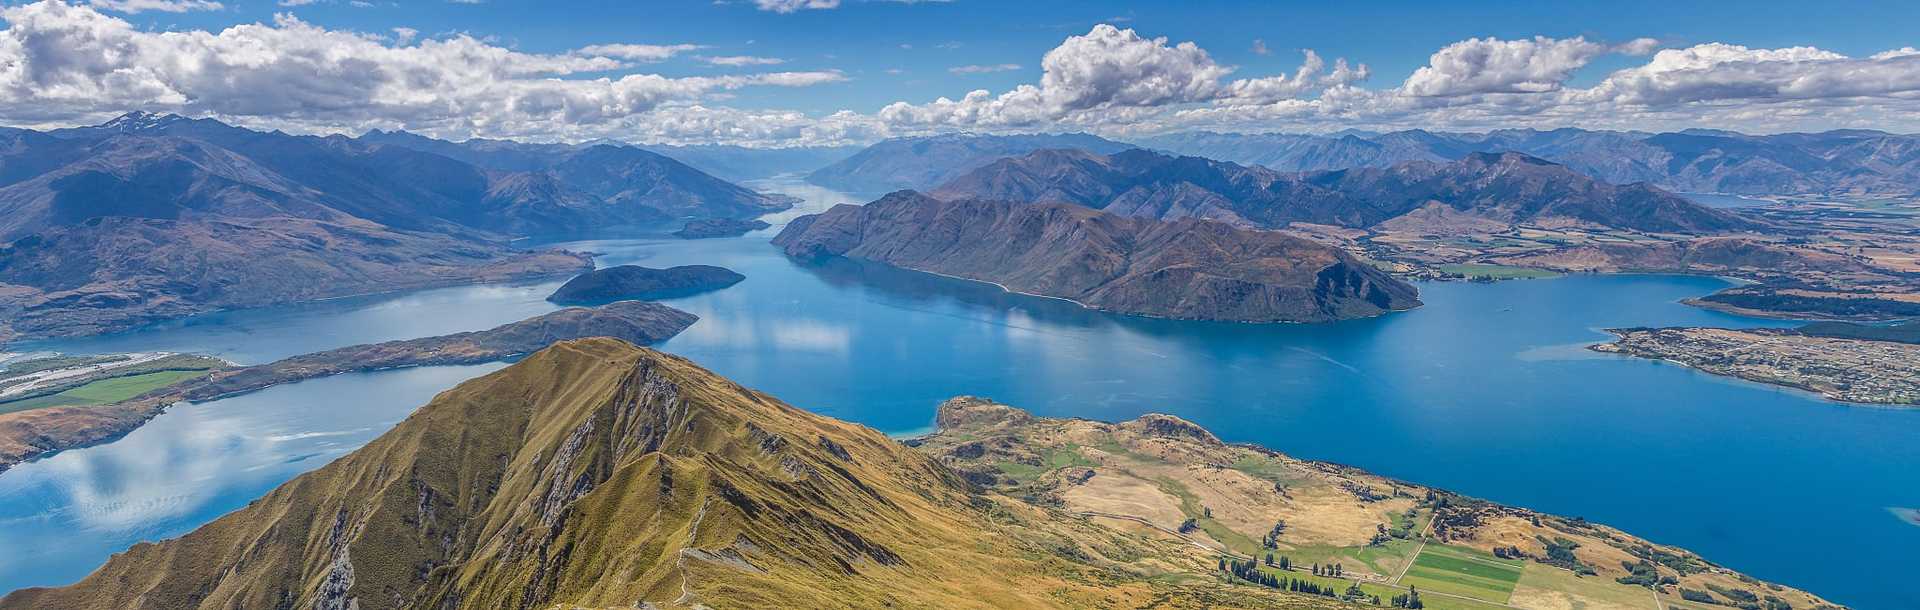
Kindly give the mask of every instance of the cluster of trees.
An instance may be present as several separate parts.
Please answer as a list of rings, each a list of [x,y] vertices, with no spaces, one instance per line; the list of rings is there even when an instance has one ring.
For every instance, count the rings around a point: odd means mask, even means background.
[[[1392,607],[1397,608],[1419,609],[1424,608],[1424,604],[1420,597],[1416,587],[1409,587],[1408,593],[1392,597]]]
[[[1622,561],[1622,565],[1631,575],[1615,578],[1618,583],[1647,587],[1654,590],[1663,585],[1675,585],[1679,583],[1676,577],[1659,575],[1656,565],[1651,562],[1643,560],[1637,563]]]
[[[1499,547],[1497,546],[1493,549],[1493,553],[1496,557],[1504,559],[1528,559],[1529,557],[1523,550],[1516,546]]]
[[[1196,518],[1187,518],[1178,526],[1178,532],[1184,534],[1190,533],[1198,529]]]
[[[1573,571],[1579,575],[1594,575],[1598,573],[1591,567],[1585,564],[1578,559],[1574,552],[1580,545],[1572,540],[1557,536],[1552,540],[1536,535],[1537,539],[1546,547],[1546,557],[1539,562]]]
[[[1292,567],[1290,558],[1285,556],[1280,556],[1277,562],[1274,554],[1269,552],[1265,557],[1265,564],[1271,567],[1275,567],[1284,571],[1291,571]]]
[[[1344,577],[1344,570],[1342,564],[1336,563],[1328,565],[1324,567],[1317,563],[1312,565],[1312,574],[1319,576]]]
[[[1371,487],[1348,480],[1341,481],[1341,487],[1352,494],[1363,503],[1371,503],[1389,499],[1391,496],[1378,492]]]
[[[1274,549],[1278,548],[1278,539],[1284,532],[1286,528],[1286,522],[1283,520],[1277,520],[1271,531],[1263,537],[1262,542],[1263,548],[1270,549]]]

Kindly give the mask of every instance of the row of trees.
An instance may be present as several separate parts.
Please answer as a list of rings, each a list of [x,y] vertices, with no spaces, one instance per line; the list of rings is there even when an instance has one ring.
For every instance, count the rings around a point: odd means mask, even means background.
[[[1243,561],[1222,556],[1219,560],[1219,569],[1241,580],[1276,589],[1284,589],[1291,592],[1329,597],[1338,597],[1350,601],[1368,601],[1375,605],[1381,605],[1382,601],[1378,596],[1370,596],[1361,589],[1359,581],[1351,582],[1344,592],[1339,592],[1336,587],[1308,580],[1281,577],[1261,570],[1258,561]],[[1316,563],[1311,565],[1312,573],[1317,576],[1332,577],[1341,577],[1345,574],[1343,564],[1336,563],[1323,566]],[[1269,553],[1264,558],[1265,565],[1284,571],[1291,571],[1293,565],[1290,558]],[[1396,604],[1408,604],[1408,595],[1396,596]],[[1395,605],[1400,608],[1422,608],[1424,605]],[[1411,603],[1419,604],[1417,592],[1412,592]]]

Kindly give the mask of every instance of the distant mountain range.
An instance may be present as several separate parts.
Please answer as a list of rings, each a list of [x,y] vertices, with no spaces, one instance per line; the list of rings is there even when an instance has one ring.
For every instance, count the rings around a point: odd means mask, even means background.
[[[253,306],[444,284],[575,273],[591,265],[582,255],[557,252],[520,252],[506,245],[510,235],[573,233],[610,227],[672,223],[687,218],[747,218],[791,206],[790,199],[755,193],[653,152],[613,145],[577,147],[478,141],[455,144],[408,134],[378,132],[365,138],[297,136],[237,128],[214,120],[133,112],[101,125],[45,131],[0,129],[0,338],[106,332],[217,308]]]
[[[862,206],[843,205],[792,221],[773,241],[789,255],[805,258],[840,256],[996,283],[1008,290],[1069,299],[1090,307],[1123,313],[1171,318],[1260,322],[1319,322],[1376,315],[1419,306],[1415,289],[1339,249],[1282,233],[1241,229],[1222,223],[1189,218],[1172,221],[1124,217],[1063,203],[1028,203],[972,199],[942,200],[903,190]]]
[[[1175,157],[1138,148],[1107,155],[1078,150],[1045,150],[992,162],[933,190],[936,197],[1072,203],[1122,215],[1161,218],[1203,217],[1247,226],[1272,228],[1302,222],[1364,228],[1407,217],[1407,222],[1582,223],[1653,232],[1708,233],[1754,226],[1752,222],[1643,184],[1616,186],[1590,178],[1569,168],[1520,153],[1472,153],[1451,162],[1409,161],[1389,167],[1295,173],[1189,156]]]
[[[1134,146],[1082,133],[1063,134],[994,135],[962,134],[898,138],[881,141],[842,160],[812,172],[806,179],[811,183],[859,195],[876,195],[902,189],[927,190],[1001,158],[1017,156],[1044,149],[1076,149],[1099,153],[1110,153],[1128,149]]]
[[[1512,129],[1478,133],[1442,133],[1414,130],[1383,133],[1350,132],[1331,136],[1192,132],[1137,139],[1141,146],[1174,153],[1262,166],[1281,171],[1308,171],[1390,166],[1409,161],[1449,162],[1479,152],[1520,152],[1562,164],[1577,172],[1614,184],[1646,182],[1676,191],[1745,194],[1912,194],[1920,191],[1920,136],[1861,130],[1756,135],[1714,130],[1690,130],[1668,133],[1593,131],[1569,128],[1547,131]]]

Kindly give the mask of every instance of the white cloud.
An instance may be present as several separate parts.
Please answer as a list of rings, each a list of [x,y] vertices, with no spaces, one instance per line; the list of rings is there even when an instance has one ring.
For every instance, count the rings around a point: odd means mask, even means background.
[[[1416,70],[1404,83],[1402,90],[1410,96],[1437,97],[1487,93],[1536,93],[1557,90],[1577,70],[1608,51],[1610,47],[1578,37],[1559,40],[1543,37],[1528,40],[1470,39],[1448,45],[1430,56],[1428,65]]]
[[[725,66],[750,66],[783,64],[787,60],[780,58],[749,56],[702,56],[697,59],[709,64]]]
[[[759,10],[786,14],[796,12],[800,10],[814,10],[839,8],[840,0],[754,0],[754,3]]]
[[[1252,44],[1251,51],[1257,55],[1265,56],[1271,54],[1271,50],[1267,46],[1263,39],[1255,39]]]
[[[97,8],[130,14],[151,11],[177,13],[193,11],[206,11],[221,10],[226,7],[221,3],[211,0],[90,0],[90,5]]]
[[[644,44],[600,44],[579,48],[577,55],[611,57],[633,61],[650,62],[662,61],[681,53],[702,49],[704,46],[689,44],[657,45]]]
[[[898,101],[883,108],[878,117],[889,125],[907,129],[950,128],[1007,128],[1061,122],[1074,126],[1130,120],[1141,115],[1140,109],[1205,102],[1240,103],[1270,102],[1323,87],[1365,79],[1366,66],[1352,67],[1343,60],[1337,62],[1335,72],[1323,77],[1324,61],[1310,50],[1296,74],[1224,82],[1235,68],[1217,64],[1207,52],[1191,42],[1171,43],[1165,38],[1145,38],[1133,30],[1103,24],[1094,26],[1087,34],[1069,37],[1041,58],[1042,77],[1037,85],[1022,85],[996,96],[985,90],[971,91],[958,101],[944,97],[922,105]]]
[[[958,75],[980,74],[997,72],[1014,71],[1018,70],[1023,67],[1018,64],[1009,64],[985,65],[970,65],[956,66],[948,69],[949,72]]]
[[[0,31],[0,122],[36,124],[97,118],[135,108],[244,119],[312,131],[374,124],[433,132],[459,132],[481,135],[561,130],[554,125],[606,126],[666,107],[693,104],[710,95],[755,86],[803,87],[844,80],[836,71],[786,72],[679,78],[641,73],[580,77],[629,69],[628,57],[651,59],[662,51],[642,45],[609,45],[559,54],[533,54],[510,50],[464,35],[399,44],[384,36],[325,29],[282,14],[270,24],[244,24],[217,31],[148,32],[87,7],[49,1],[0,9],[7,28]]]

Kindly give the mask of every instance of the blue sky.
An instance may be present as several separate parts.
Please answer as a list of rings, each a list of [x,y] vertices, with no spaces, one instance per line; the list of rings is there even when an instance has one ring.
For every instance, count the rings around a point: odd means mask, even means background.
[[[1702,126],[1759,131],[1875,126],[1896,131],[1920,130],[1911,117],[1920,66],[1897,52],[1920,44],[1920,2],[1301,3],[1196,1],[1150,3],[832,0],[791,0],[836,5],[779,12],[757,5],[775,0],[655,2],[419,2],[144,0],[91,0],[92,6],[8,3],[11,23],[39,14],[38,29],[98,22],[82,12],[125,23],[138,34],[219,32],[238,23],[287,29],[283,15],[326,32],[384,36],[389,48],[463,35],[491,48],[546,57],[575,56],[594,44],[697,45],[666,58],[509,77],[580,80],[652,74],[700,90],[572,117],[569,128],[542,132],[529,121],[557,115],[516,110],[490,120],[447,116],[450,107],[477,108],[473,102],[395,109],[390,100],[368,100],[369,109],[301,108],[312,100],[218,100],[239,93],[207,84],[205,74],[166,74],[154,67],[155,94],[145,98],[101,94],[96,108],[57,97],[0,118],[19,125],[91,120],[125,103],[310,131],[390,126],[454,135],[500,135],[552,139],[597,136],[637,140],[724,141],[776,145],[950,130],[1114,132],[1203,128],[1255,131],[1330,131],[1348,127],[1481,128],[1566,125],[1603,113],[1612,119],[1579,126],[1644,129]],[[1127,32],[1096,47],[1110,56],[1143,41],[1145,68],[1093,66],[1084,75],[1060,71],[1056,80],[1103,88],[1101,78],[1170,79],[1180,91],[1060,102],[1058,88],[1024,99],[999,97],[1046,79],[1043,57],[1098,24]],[[1388,99],[1450,44],[1489,38],[1522,45],[1498,47],[1520,63],[1477,64],[1491,55],[1456,46],[1466,59],[1425,95]],[[1697,83],[1663,83],[1666,73],[1606,83],[1616,72],[1646,66],[1654,50],[1722,49],[1736,46],[1744,56],[1717,54],[1720,72],[1689,66]],[[1263,93],[1228,92],[1235,81],[1292,75],[1303,62],[1302,49],[1367,67],[1364,77],[1244,84]],[[16,87],[15,102],[30,105],[62,77],[106,79],[99,74],[47,76],[36,69],[64,62],[27,56],[27,76],[11,83],[0,69],[0,91]],[[1842,71],[1883,85],[1808,92],[1808,83]],[[699,78],[777,74],[780,82],[717,85]],[[935,107],[928,102],[978,90],[991,94],[971,105]],[[795,137],[798,120],[823,120],[841,110],[853,114]],[[1817,47],[1818,56],[1774,57],[1771,50]],[[715,65],[716,57],[760,58],[744,65]],[[1205,55],[1200,61],[1175,49],[1189,41]],[[23,41],[35,33],[15,23],[7,30]],[[1721,84],[1725,74],[1742,74],[1752,82]],[[1518,70],[1503,77],[1460,70]],[[878,116],[891,103],[907,105],[889,117]],[[0,39],[0,66],[6,65],[7,44]],[[290,91],[328,86],[294,83]],[[63,117],[57,107],[86,109]],[[1152,65],[1162,55],[1179,65]]]

